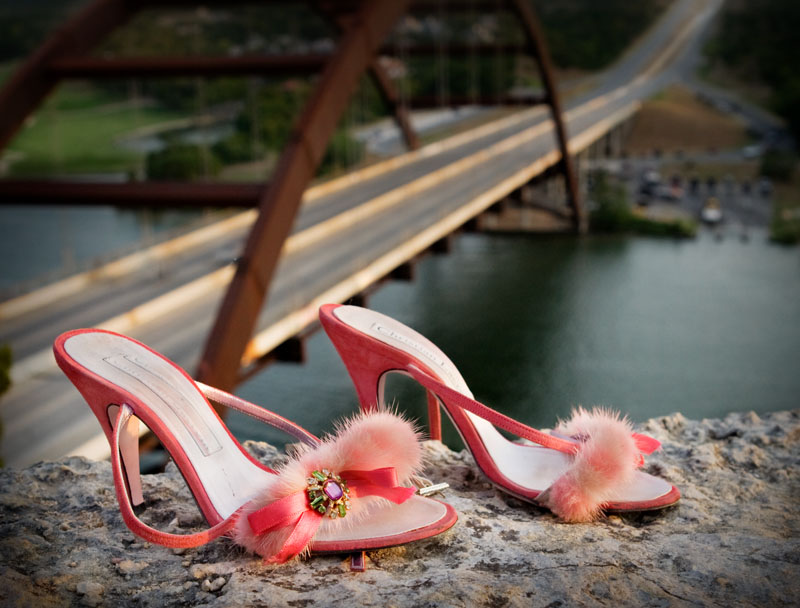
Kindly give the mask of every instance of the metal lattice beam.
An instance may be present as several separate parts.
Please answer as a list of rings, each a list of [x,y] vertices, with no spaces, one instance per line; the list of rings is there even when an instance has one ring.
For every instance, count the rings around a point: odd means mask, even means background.
[[[407,107],[399,101],[399,97],[393,83],[380,63],[378,57],[373,57],[369,67],[369,72],[384,102],[391,112],[409,150],[416,150],[419,146],[419,139],[412,126]],[[352,19],[339,13],[334,7],[324,2],[317,2],[313,5],[326,19],[330,20],[341,34],[351,25]]]
[[[270,185],[261,202],[259,215],[249,236],[242,259],[226,295],[206,344],[198,372],[200,379],[215,386],[231,390],[239,383],[240,361],[252,336],[285,240],[289,233],[305,189],[314,175],[332,135],[360,78],[368,68],[382,43],[399,17],[406,11],[409,2],[398,0],[371,0],[364,2],[340,40],[335,54],[325,69],[316,88],[296,124],[290,141],[283,152]]]
[[[192,208],[207,207],[228,207],[251,208],[257,206],[266,187],[264,184],[232,184],[191,182],[88,183],[33,180],[0,180],[0,204],[10,204],[47,205],[60,204],[109,206],[110,200],[114,205],[144,207],[188,207]]]
[[[563,116],[559,93],[555,83],[552,64],[540,24],[528,0],[507,0],[516,13],[523,26],[531,53],[536,59],[555,126],[557,140],[562,155],[561,164],[564,175],[569,203],[574,212],[573,220],[576,231],[583,234],[587,228],[587,222],[582,204],[580,199],[574,162],[569,152],[567,136]]]
[[[60,78],[89,78],[160,77],[187,76],[228,76],[261,74],[266,75],[279,75],[311,74],[318,73],[326,64],[331,56],[324,54],[273,56],[265,55],[226,57],[169,57],[153,58],[147,57],[100,59],[91,57],[67,58],[56,60],[49,65],[48,71]]]
[[[242,379],[240,364],[254,330],[276,268],[281,249],[295,219],[304,190],[313,177],[329,141],[361,77],[369,71],[400,126],[410,148],[418,146],[406,109],[377,58],[391,29],[402,14],[410,12],[472,11],[510,9],[521,22],[526,35],[526,45],[449,45],[448,53],[459,55],[523,50],[537,61],[546,93],[516,97],[484,96],[448,97],[448,106],[469,103],[550,104],[573,218],[579,231],[585,227],[585,217],[580,201],[551,63],[539,24],[527,0],[420,1],[404,0],[307,0],[342,32],[334,55],[218,57],[92,59],[88,54],[107,35],[141,8],[197,4],[197,0],[96,0],[52,35],[23,65],[0,91],[0,149],[5,146],[30,114],[62,78],[145,76],[317,73],[323,72],[285,148],[269,185],[188,184],[182,183],[94,184],[12,181],[0,182],[0,199],[11,202],[68,202],[84,204],[158,205],[257,206],[260,212],[206,345],[199,370],[202,380],[230,390]],[[409,47],[409,55],[438,53],[440,44]],[[440,100],[417,98],[410,105],[418,107],[440,105]],[[290,354],[297,359],[296,348]]]
[[[474,95],[455,95],[449,94],[444,102],[438,95],[418,96],[408,99],[406,103],[412,108],[458,107],[468,105],[496,106],[494,105],[515,106],[523,105],[528,107],[543,104],[549,104],[549,96],[537,94],[511,95],[480,94]]]

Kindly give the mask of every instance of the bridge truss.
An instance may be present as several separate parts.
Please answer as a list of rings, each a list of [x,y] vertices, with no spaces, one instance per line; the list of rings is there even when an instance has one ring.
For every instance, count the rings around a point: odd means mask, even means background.
[[[175,76],[269,76],[318,74],[313,91],[294,123],[293,130],[268,183],[247,185],[148,182],[119,184],[61,183],[54,181],[0,180],[0,201],[48,204],[116,204],[149,207],[181,206],[254,207],[259,212],[207,340],[197,374],[202,381],[231,391],[243,378],[241,364],[268,294],[284,242],[289,235],[304,193],[316,173],[329,142],[363,76],[369,73],[398,126],[408,148],[416,149],[420,142],[409,121],[408,108],[463,105],[546,104],[550,110],[561,155],[559,168],[565,179],[567,197],[576,230],[581,230],[585,222],[553,72],[542,29],[528,0],[307,0],[308,7],[324,18],[338,37],[334,52],[323,54],[244,55],[228,57],[155,57],[105,58],[93,56],[92,51],[140,10],[173,6],[195,6],[197,0],[95,0],[50,36],[20,67],[0,92],[0,150],[8,144],[24,123],[60,81],[69,79],[152,78]],[[510,50],[524,52],[536,61],[543,90],[542,94],[521,96],[475,94],[466,97],[448,96],[402,98],[379,58],[393,53],[386,40],[405,14],[441,16],[443,11],[485,15],[501,11],[512,15],[524,33],[525,45]],[[449,54],[503,52],[501,45],[452,45],[445,50]],[[419,45],[406,48],[405,53],[422,55],[442,52],[442,45]],[[264,3],[279,5],[277,0],[260,0]]]

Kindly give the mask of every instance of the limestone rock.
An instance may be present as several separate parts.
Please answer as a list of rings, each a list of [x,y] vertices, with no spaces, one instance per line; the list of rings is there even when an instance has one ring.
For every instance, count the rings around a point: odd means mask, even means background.
[[[682,489],[683,501],[676,507],[661,513],[614,516],[592,524],[563,524],[550,513],[497,491],[478,473],[469,452],[454,452],[435,442],[427,442],[428,478],[452,484],[445,497],[461,516],[454,529],[426,541],[369,553],[366,573],[349,572],[347,555],[319,556],[278,566],[267,566],[226,540],[179,552],[148,544],[126,530],[117,508],[109,464],[76,458],[38,464],[24,470],[0,470],[0,606],[152,606],[329,605],[343,602],[355,606],[534,606],[796,605],[800,556],[800,522],[797,508],[800,485],[800,411],[765,414],[732,414],[720,420],[692,421],[679,414],[649,420],[641,429],[662,441],[664,449],[647,458],[649,471],[664,477]],[[203,525],[179,472],[172,465],[164,474],[145,476],[146,507],[141,516],[148,523],[166,531],[185,534]],[[273,466],[282,458],[272,446],[252,442],[247,449]]]

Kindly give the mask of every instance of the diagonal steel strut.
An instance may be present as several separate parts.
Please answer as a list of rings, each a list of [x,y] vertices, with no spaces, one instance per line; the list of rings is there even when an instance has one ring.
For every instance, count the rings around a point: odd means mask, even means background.
[[[574,212],[574,224],[577,232],[582,233],[587,229],[587,219],[580,199],[573,159],[569,152],[568,142],[559,95],[554,79],[552,64],[539,21],[532,8],[529,0],[508,0],[511,7],[517,14],[524,28],[530,50],[537,62],[554,123],[557,138],[562,157],[561,164],[566,184],[566,190],[570,205]]]
[[[312,95],[295,125],[293,134],[282,154],[269,187],[261,200],[259,215],[248,238],[243,257],[223,301],[213,328],[207,340],[197,374],[202,381],[230,391],[239,381],[240,363],[254,330],[280,255],[282,246],[290,230],[306,187],[314,175],[331,136],[362,74],[366,71],[380,46],[397,20],[408,8],[409,0],[370,0],[362,3],[353,20],[352,26],[344,32],[336,52],[326,67]]]

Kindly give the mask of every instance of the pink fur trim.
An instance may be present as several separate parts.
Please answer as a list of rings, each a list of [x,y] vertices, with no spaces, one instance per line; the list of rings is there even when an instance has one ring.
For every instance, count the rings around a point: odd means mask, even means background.
[[[578,439],[581,443],[580,450],[574,456],[569,468],[539,497],[539,501],[567,522],[585,522],[594,520],[600,515],[602,505],[610,500],[614,490],[631,482],[638,463],[639,451],[632,436],[632,428],[627,418],[620,418],[619,414],[603,408],[595,407],[589,412],[579,407],[568,421],[559,423],[555,432]]]
[[[336,473],[348,470],[370,470],[394,466],[401,484],[420,471],[422,462],[419,434],[410,421],[385,410],[358,413],[338,424],[335,435],[327,437],[317,447],[303,446],[299,454],[289,460],[257,495],[239,514],[233,532],[233,540],[247,549],[266,558],[276,555],[281,549],[293,528],[289,526],[257,536],[253,532],[247,519],[248,515],[275,501],[297,492],[304,492],[311,472],[325,468]],[[346,517],[334,519],[323,518],[319,530],[329,530],[336,527],[352,527],[369,515],[370,506],[385,499],[367,496],[353,499]]]

